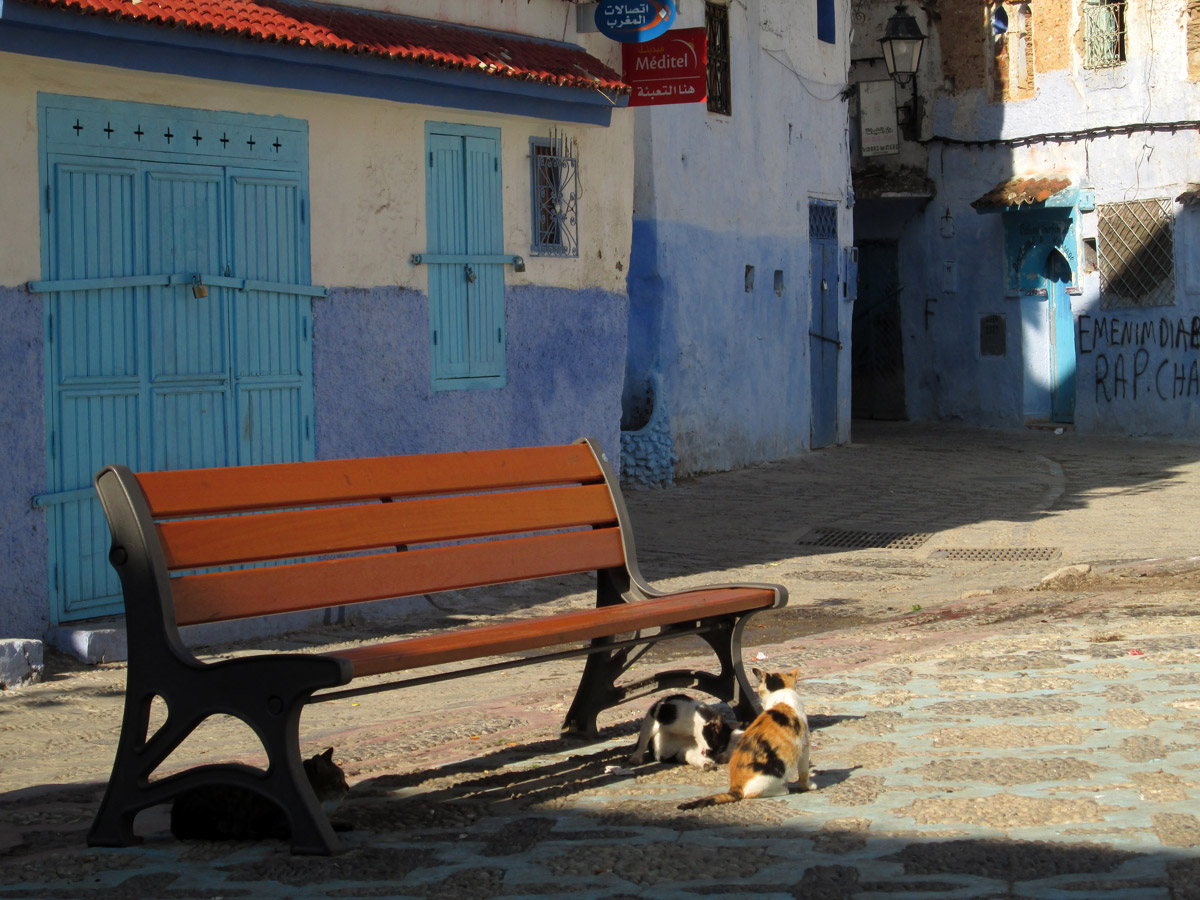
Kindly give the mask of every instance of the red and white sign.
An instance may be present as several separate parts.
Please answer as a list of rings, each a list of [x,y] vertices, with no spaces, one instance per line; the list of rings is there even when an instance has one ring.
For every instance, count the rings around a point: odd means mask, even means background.
[[[672,30],[658,38],[647,42],[623,44],[623,79],[632,89],[628,106],[636,106],[701,102],[706,100],[707,78],[706,30],[702,28]]]

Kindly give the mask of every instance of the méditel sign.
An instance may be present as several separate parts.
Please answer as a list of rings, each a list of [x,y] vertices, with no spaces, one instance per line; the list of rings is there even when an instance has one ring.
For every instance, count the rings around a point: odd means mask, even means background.
[[[623,78],[632,89],[628,106],[636,106],[701,102],[706,100],[707,80],[706,30],[701,28],[673,30],[653,41],[623,46]]]
[[[676,17],[675,0],[599,0],[593,18],[599,31],[612,40],[624,43],[636,43],[648,41],[660,36],[670,28]]]

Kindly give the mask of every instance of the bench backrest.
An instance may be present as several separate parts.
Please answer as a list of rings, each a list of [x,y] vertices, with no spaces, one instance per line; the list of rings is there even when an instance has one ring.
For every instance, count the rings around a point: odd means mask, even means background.
[[[99,472],[95,482],[113,533],[114,562],[140,553],[137,566],[117,566],[124,582],[127,614],[131,603],[162,605],[163,625],[186,625],[310,609],[626,566],[626,547],[620,522],[625,512],[606,462],[590,440],[562,446],[139,473],[115,465]]]

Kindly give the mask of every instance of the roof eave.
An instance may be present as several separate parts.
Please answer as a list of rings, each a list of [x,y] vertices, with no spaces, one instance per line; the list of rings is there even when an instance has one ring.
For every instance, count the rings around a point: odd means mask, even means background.
[[[357,96],[442,107],[495,112],[608,126],[613,108],[627,105],[627,98],[598,88],[554,85],[524,78],[419,63],[375,54],[355,54],[335,49],[253,40],[189,28],[176,28],[15,3],[0,4],[0,51],[145,71],[288,89]]]

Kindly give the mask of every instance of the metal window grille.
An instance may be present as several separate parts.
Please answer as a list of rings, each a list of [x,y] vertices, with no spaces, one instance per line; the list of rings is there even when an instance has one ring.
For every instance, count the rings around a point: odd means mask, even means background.
[[[579,257],[577,212],[578,160],[569,154],[567,140],[556,132],[548,138],[531,138],[532,233],[531,254],[540,256]]]
[[[1087,0],[1083,8],[1085,36],[1085,67],[1093,69],[1117,67],[1126,62],[1126,0]]]
[[[993,356],[1002,357],[1006,355],[1006,321],[1004,315],[996,314],[981,316],[979,330],[980,356]]]
[[[707,60],[707,108],[709,112],[728,116],[732,114],[731,96],[729,12],[727,6],[712,2],[706,2]]]
[[[1100,205],[1098,209],[1097,244],[1102,293],[1103,308],[1160,306],[1174,304],[1173,231],[1172,202],[1166,198]]]
[[[809,208],[809,234],[810,240],[837,240],[837,213],[838,209],[837,204],[817,201],[810,201]]]

